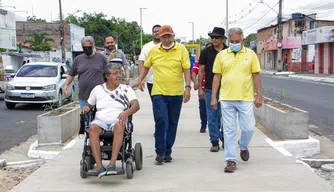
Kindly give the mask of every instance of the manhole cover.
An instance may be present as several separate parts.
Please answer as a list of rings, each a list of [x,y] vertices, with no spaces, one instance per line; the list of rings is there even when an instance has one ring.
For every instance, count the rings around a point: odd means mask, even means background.
[[[325,164],[321,166],[321,169],[325,171],[332,172],[330,171],[334,171],[334,164]]]

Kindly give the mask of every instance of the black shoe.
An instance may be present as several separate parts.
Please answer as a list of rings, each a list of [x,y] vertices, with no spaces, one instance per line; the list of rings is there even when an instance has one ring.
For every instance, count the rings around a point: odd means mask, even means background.
[[[171,155],[165,155],[164,160],[166,162],[172,162],[173,159],[172,159]]]
[[[212,148],[211,146],[210,152],[218,152],[219,150],[219,142],[217,141],[213,141],[212,144]]]
[[[222,137],[220,137],[220,139],[222,143],[222,149],[224,149],[224,138]]]
[[[205,133],[206,131],[206,127],[201,127],[200,132],[201,133]]]
[[[240,156],[243,161],[248,161],[249,159],[250,153],[249,155],[249,150],[248,149],[246,150],[240,150]]]
[[[155,159],[156,163],[158,164],[162,164],[164,160],[165,156],[165,155],[162,154],[158,154]]]

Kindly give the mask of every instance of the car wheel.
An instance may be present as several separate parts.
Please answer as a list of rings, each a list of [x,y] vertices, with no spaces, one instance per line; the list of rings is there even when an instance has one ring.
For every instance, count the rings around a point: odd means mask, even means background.
[[[7,108],[8,109],[14,109],[16,105],[16,103],[7,102],[5,103]]]

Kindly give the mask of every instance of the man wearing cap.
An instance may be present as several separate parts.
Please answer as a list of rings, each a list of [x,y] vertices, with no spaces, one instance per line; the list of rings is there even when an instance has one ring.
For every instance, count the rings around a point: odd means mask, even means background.
[[[148,73],[150,67],[153,67],[153,83],[154,85],[152,89],[153,103],[153,112],[156,119],[155,126],[155,150],[157,155],[155,160],[158,164],[162,164],[164,162],[171,162],[172,160],[171,154],[173,145],[175,141],[178,123],[182,105],[182,101],[185,103],[189,101],[191,88],[190,83],[190,64],[188,52],[184,45],[178,43],[174,40],[175,36],[172,27],[168,25],[164,25],[159,29],[159,33],[161,42],[158,46],[154,46],[149,52],[145,61],[143,70],[141,71],[140,76],[137,82],[133,87],[139,87],[143,92],[143,85],[141,83]]]
[[[212,46],[207,47],[202,50],[200,55],[199,62],[200,68],[198,76],[198,84],[200,85],[202,83],[205,73],[205,90],[201,89],[198,89],[198,95],[199,99],[205,99],[207,113],[208,127],[210,137],[210,141],[212,145],[210,152],[219,152],[219,137],[222,142],[222,148],[224,148],[223,130],[222,129],[220,105],[218,105],[218,109],[214,109],[210,104],[211,100],[212,88],[212,84],[214,73],[212,72],[213,66],[214,61],[217,54],[221,51],[227,48],[227,47],[223,42],[225,38],[225,29],[218,27],[214,27],[213,31],[208,34],[211,38],[212,42]],[[217,93],[217,100],[219,96]]]
[[[242,29],[235,27],[237,28],[230,28],[228,34],[230,47],[217,55],[214,62],[213,71],[215,73],[213,81],[212,90],[211,104],[216,110],[218,104],[216,94],[220,85],[220,94],[219,101],[223,117],[225,147],[224,154],[227,164],[224,171],[229,173],[233,172],[237,169],[236,164],[237,160],[236,153],[236,149],[237,143],[236,139],[237,125],[236,118],[238,115],[238,121],[241,131],[241,135],[238,143],[240,150],[240,156],[243,161],[248,161],[250,156],[248,147],[254,132],[255,122],[254,107],[261,107],[262,103],[262,92],[260,74],[260,65],[256,53],[251,49],[244,47],[244,38]],[[254,94],[253,81],[254,83],[257,95],[254,100]]]
[[[125,79],[125,83],[127,86],[130,82],[130,71],[128,65],[129,65],[128,61],[127,61],[124,53],[116,48],[116,43],[113,36],[111,35],[109,35],[104,38],[104,42],[105,50],[101,52],[100,53],[104,55],[107,59],[108,63],[114,58],[120,58],[122,61],[121,65],[122,65],[126,75]]]

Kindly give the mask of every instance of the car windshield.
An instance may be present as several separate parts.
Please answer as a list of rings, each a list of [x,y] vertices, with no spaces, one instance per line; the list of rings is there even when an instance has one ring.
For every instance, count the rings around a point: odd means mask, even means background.
[[[57,66],[41,65],[24,65],[26,66],[22,66],[18,73],[15,75],[18,77],[57,77],[58,71],[58,70]]]

